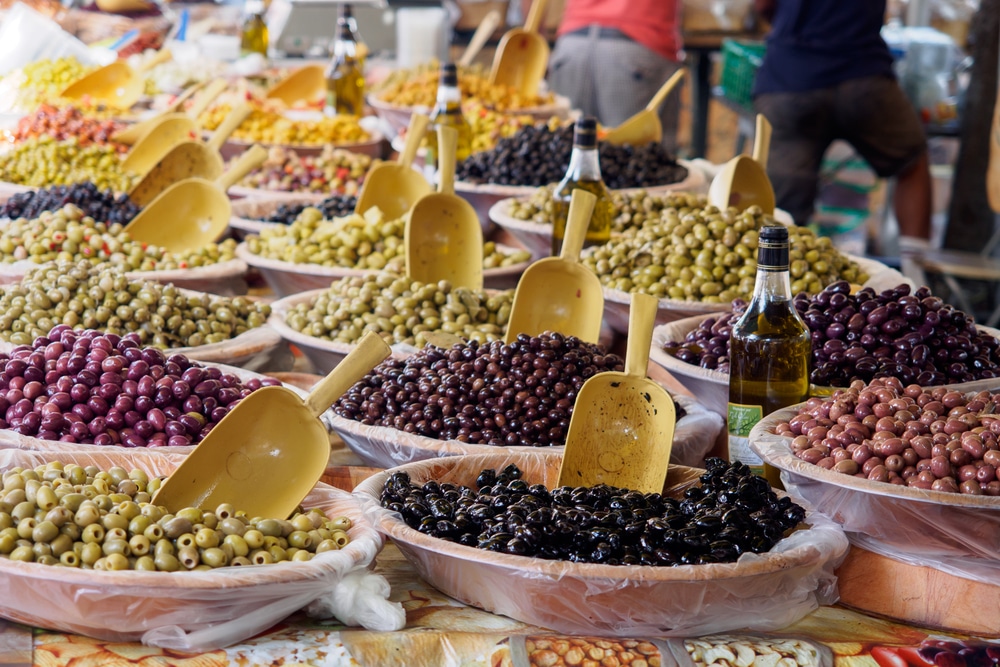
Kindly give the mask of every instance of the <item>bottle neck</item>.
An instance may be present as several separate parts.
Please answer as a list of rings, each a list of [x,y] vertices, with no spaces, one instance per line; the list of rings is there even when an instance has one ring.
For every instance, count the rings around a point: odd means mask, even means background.
[[[792,297],[791,291],[788,258],[788,249],[786,245],[783,249],[771,250],[772,256],[766,260],[759,256],[753,296],[754,301],[765,300],[769,302],[780,301],[791,301]],[[776,257],[773,253],[777,253]]]
[[[449,106],[460,106],[461,102],[461,95],[458,87],[451,85],[439,85],[437,92],[436,100],[437,106],[443,108]]]
[[[583,180],[598,181],[602,180],[599,159],[599,153],[597,147],[582,146],[576,143],[572,149],[569,166],[567,170],[567,176],[577,180]]]
[[[356,59],[357,55],[357,46],[349,27],[346,23],[340,23],[338,31],[338,36],[334,44],[334,54],[335,58],[345,58]]]

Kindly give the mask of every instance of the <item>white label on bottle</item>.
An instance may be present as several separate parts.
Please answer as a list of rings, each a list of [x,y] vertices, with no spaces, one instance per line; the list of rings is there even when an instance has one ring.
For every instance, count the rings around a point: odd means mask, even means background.
[[[763,465],[763,460],[749,447],[749,438],[733,435],[729,435],[728,440],[730,461],[738,461],[747,465],[753,468],[761,468]]]
[[[729,434],[728,439],[730,461],[738,461],[756,469],[762,470],[763,460],[750,448],[748,435],[753,427],[762,419],[763,411],[762,406],[729,403],[727,417]]]

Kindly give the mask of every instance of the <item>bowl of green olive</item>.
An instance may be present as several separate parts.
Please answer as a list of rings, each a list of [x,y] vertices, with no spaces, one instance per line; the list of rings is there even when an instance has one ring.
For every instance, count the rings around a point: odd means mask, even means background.
[[[222,647],[252,636],[334,590],[347,574],[365,572],[384,543],[352,495],[321,483],[312,490],[293,517],[278,519],[252,517],[227,502],[213,508],[186,508],[174,513],[151,503],[152,494],[181,461],[175,457],[140,457],[126,451],[55,452],[0,451],[0,489],[4,496],[23,498],[20,504],[0,514],[0,572],[8,593],[0,599],[0,616],[33,626],[121,642],[139,642],[190,650]],[[30,521],[29,538],[20,538],[16,526]],[[187,635],[210,632],[199,641]],[[30,502],[24,494],[27,488],[34,490]],[[251,619],[246,613],[248,607],[255,609]]]
[[[483,342],[502,338],[509,318],[514,290],[470,290],[466,288],[454,288],[448,283],[424,284],[400,275],[382,271],[361,276],[348,276],[335,281],[329,287],[289,296],[274,302],[269,323],[283,338],[300,349],[312,363],[318,373],[326,374],[348,354],[366,331],[376,331],[394,347],[394,356],[405,356],[424,346],[427,333],[442,332],[456,335],[465,339]]]

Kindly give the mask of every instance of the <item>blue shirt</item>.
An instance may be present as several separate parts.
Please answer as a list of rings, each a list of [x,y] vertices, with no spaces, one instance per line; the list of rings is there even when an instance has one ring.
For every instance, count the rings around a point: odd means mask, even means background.
[[[784,92],[798,92],[831,87],[848,80],[872,76],[893,77],[892,57],[879,32],[883,24],[886,4],[885,0],[776,0],[775,13],[764,59],[755,81],[754,94]]]

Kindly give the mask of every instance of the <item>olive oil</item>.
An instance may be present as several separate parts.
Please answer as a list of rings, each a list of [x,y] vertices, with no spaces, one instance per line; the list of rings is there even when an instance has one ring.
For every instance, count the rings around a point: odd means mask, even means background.
[[[776,470],[766,470],[762,461],[749,447],[748,433],[758,421],[775,410],[806,400],[809,394],[809,361],[811,354],[811,341],[809,331],[793,305],[789,278],[788,229],[782,226],[766,226],[760,230],[756,281],[753,295],[744,313],[732,328],[730,343],[730,374],[728,416],[729,460],[743,462],[759,474],[765,474],[773,485],[777,482]]]
[[[334,45],[334,54],[326,73],[327,94],[324,112],[328,115],[343,114],[361,116],[363,112],[365,81],[358,52],[358,44],[355,39],[350,22],[351,13],[349,5],[341,5],[341,12],[338,21],[338,36]]]
[[[266,57],[268,53],[269,40],[268,29],[263,16],[265,9],[263,0],[247,0],[245,11],[246,15],[241,30],[241,55],[245,56],[254,53],[258,53]]]
[[[441,68],[435,106],[430,117],[430,127],[425,136],[427,153],[426,162],[437,167],[437,127],[453,127],[457,133],[456,161],[460,162],[471,155],[472,139],[472,129],[462,113],[460,91],[458,85],[457,67],[452,63],[444,63]]]
[[[597,123],[594,117],[582,117],[577,122],[574,129],[574,142],[569,165],[566,175],[557,185],[553,193],[553,206],[552,255],[559,256],[564,238],[570,202],[573,190],[578,188],[594,194],[597,198],[591,220],[584,241],[584,247],[607,243],[610,239],[613,214],[613,203],[601,176],[597,140]]]

